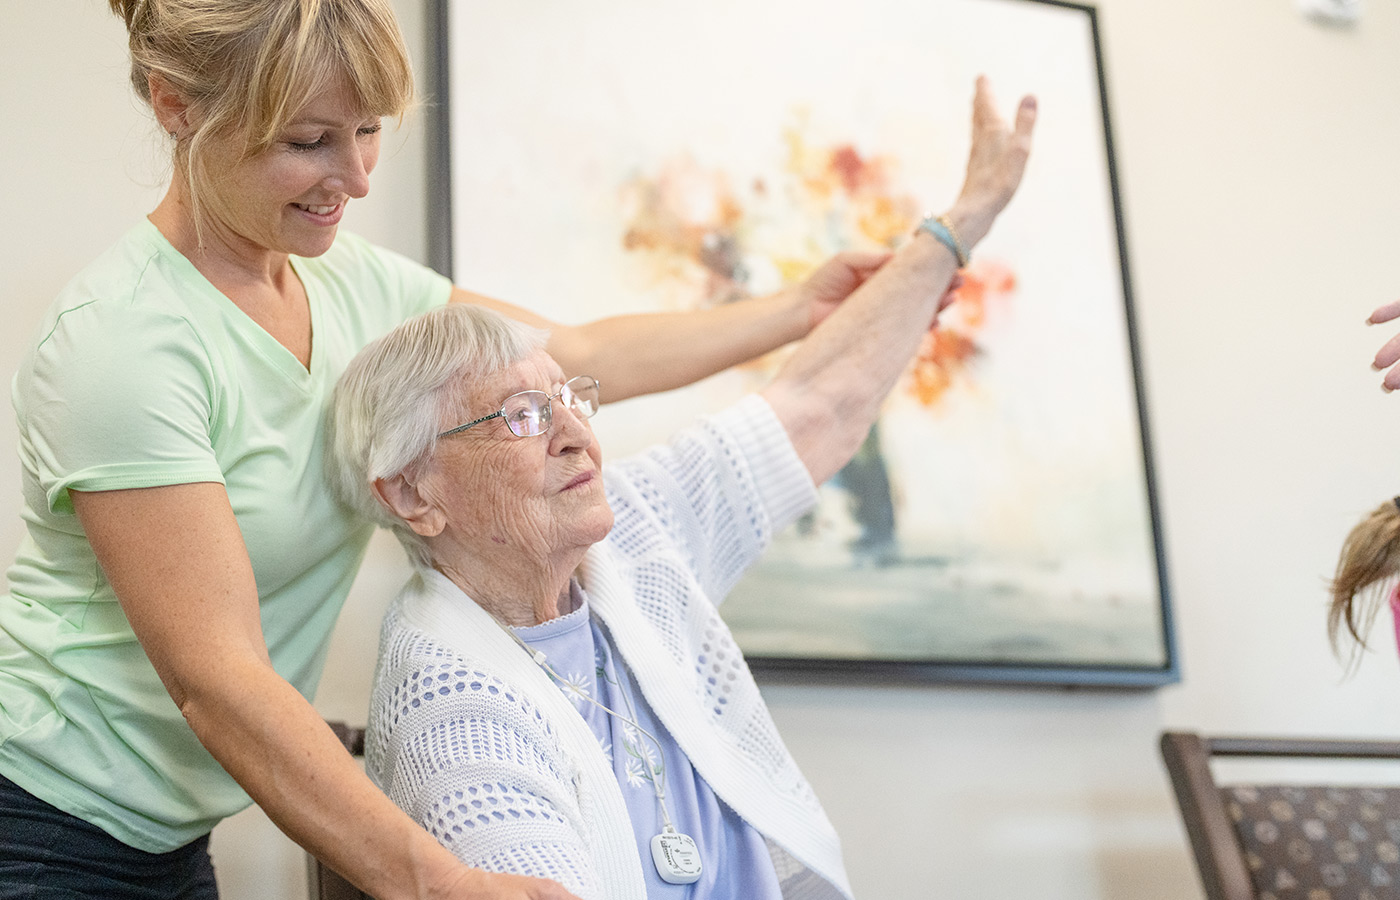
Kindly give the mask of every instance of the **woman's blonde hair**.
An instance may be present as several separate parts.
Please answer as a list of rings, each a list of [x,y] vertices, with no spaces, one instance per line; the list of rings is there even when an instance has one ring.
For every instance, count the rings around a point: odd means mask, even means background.
[[[208,150],[214,142],[233,141],[241,159],[269,149],[293,117],[314,97],[343,78],[359,110],[366,116],[402,117],[414,102],[413,74],[405,45],[389,0],[108,0],[113,11],[125,21],[129,36],[132,86],[150,104],[149,76],[157,75],[196,113],[191,132],[180,136],[175,149],[176,171],[185,175],[198,226],[201,207],[215,173],[209,169]]]
[[[1344,629],[1353,643],[1352,661],[1365,646],[1365,636],[1388,597],[1391,583],[1396,575],[1400,575],[1400,498],[1383,503],[1353,527],[1345,540],[1334,577],[1330,583],[1331,599],[1328,618],[1329,634],[1335,648],[1339,649]]]

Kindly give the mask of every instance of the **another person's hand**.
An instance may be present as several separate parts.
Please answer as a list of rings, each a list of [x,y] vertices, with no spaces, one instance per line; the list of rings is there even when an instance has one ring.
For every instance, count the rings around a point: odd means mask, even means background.
[[[808,277],[798,288],[802,301],[807,307],[810,318],[810,327],[814,328],[836,309],[839,304],[892,257],[892,253],[885,251],[844,251],[832,257]],[[938,306],[940,311],[953,301],[955,292],[962,283],[961,275],[956,275]]]
[[[1400,333],[1389,339],[1380,349],[1375,356],[1372,364],[1374,369],[1378,371],[1388,370],[1383,378],[1382,385],[1383,389],[1388,392],[1400,389],[1400,350]],[[1380,324],[1400,318],[1400,301],[1395,301],[1380,307],[1371,313],[1367,320],[1367,324]]]
[[[833,256],[812,273],[798,288],[800,300],[807,308],[809,316],[809,327],[814,328],[828,316],[848,296],[891,258],[892,254],[884,251],[843,251]]]
[[[1025,96],[1018,105],[1014,123],[1009,125],[999,112],[987,78],[980,75],[976,83],[973,113],[972,139],[965,181],[958,198],[949,214],[957,224],[958,234],[968,251],[985,236],[995,218],[1012,198],[1022,178],[1031,146],[1031,136],[1037,113],[1037,103],[1033,96]]]
[[[580,900],[576,896],[554,881],[510,874],[492,873],[477,869],[463,869],[460,877],[444,889],[433,893],[434,900]]]

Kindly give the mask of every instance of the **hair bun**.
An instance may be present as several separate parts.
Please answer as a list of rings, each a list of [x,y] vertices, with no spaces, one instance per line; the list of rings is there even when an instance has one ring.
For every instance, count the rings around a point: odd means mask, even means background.
[[[108,0],[110,7],[115,14],[123,19],[130,34],[144,29],[144,20],[149,12],[150,0]]]

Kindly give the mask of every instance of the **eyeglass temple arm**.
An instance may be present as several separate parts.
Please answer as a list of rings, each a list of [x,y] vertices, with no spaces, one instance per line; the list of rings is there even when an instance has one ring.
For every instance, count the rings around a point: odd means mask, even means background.
[[[501,417],[504,415],[503,411],[498,411],[489,415],[453,428],[437,435],[439,439],[461,432],[476,425],[497,417]]]

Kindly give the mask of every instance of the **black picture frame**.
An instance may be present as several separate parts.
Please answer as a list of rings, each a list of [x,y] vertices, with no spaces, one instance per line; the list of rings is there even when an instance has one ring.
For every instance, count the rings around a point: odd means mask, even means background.
[[[1111,228],[1121,299],[1122,326],[1138,455],[1144,539],[1150,546],[1150,574],[1156,596],[1151,609],[1156,618],[1156,652],[1151,658],[1126,662],[1101,658],[1047,660],[973,654],[883,658],[868,654],[824,655],[801,652],[791,656],[744,647],[751,666],[761,677],[777,681],[936,683],[1071,686],[1097,688],[1149,688],[1177,682],[1180,675],[1168,580],[1167,563],[1152,457],[1147,403],[1134,313],[1129,261],[1097,12],[1093,6],[1056,0],[956,0],[961,3],[996,4],[999,14],[1015,16],[1018,9],[1047,11],[1079,20],[1093,59],[1083,61],[1089,73],[1101,129],[1103,187],[1109,208],[1103,214]],[[446,275],[460,274],[454,242],[454,140],[472,141],[453,120],[453,16],[465,14],[448,0],[428,0],[430,43],[428,76],[429,180],[428,208],[431,264]],[[511,300],[531,307],[531,298],[510,296]],[[521,29],[531,28],[529,16],[522,16]],[[1056,228],[1074,227],[1072,222],[1058,221]]]

